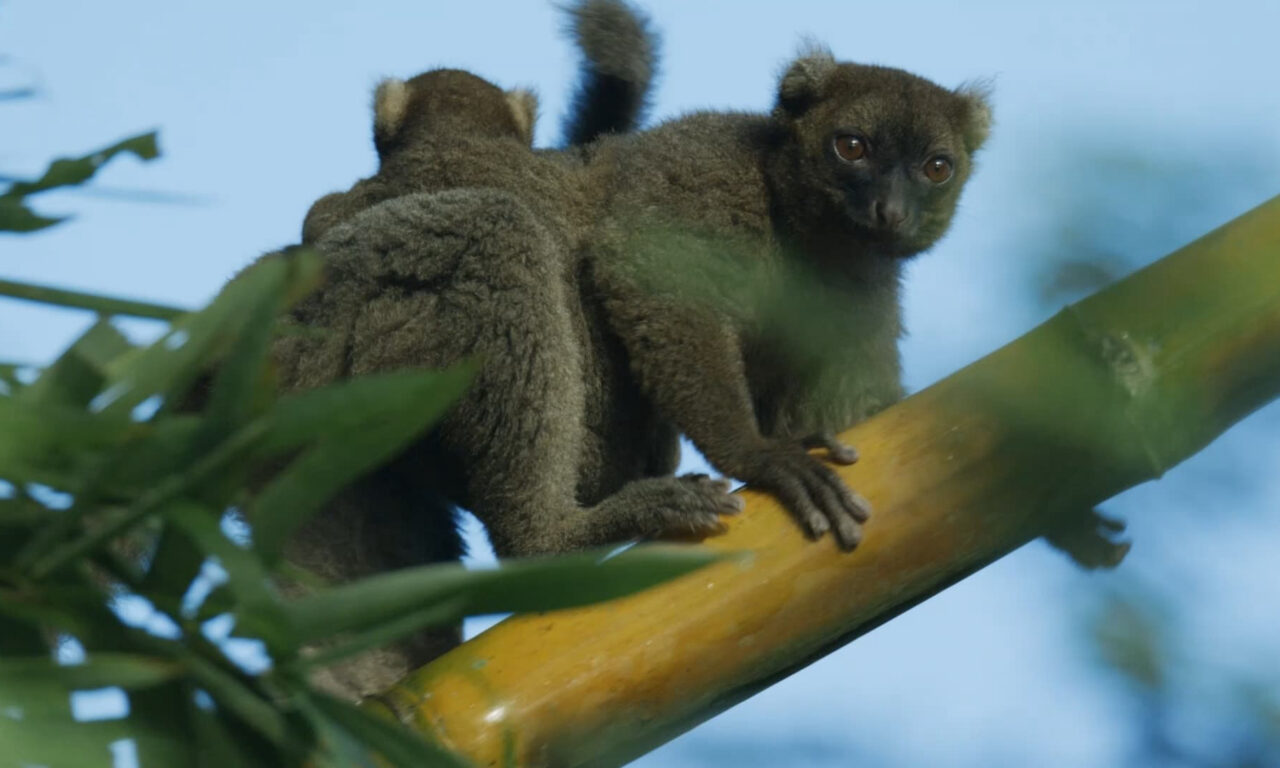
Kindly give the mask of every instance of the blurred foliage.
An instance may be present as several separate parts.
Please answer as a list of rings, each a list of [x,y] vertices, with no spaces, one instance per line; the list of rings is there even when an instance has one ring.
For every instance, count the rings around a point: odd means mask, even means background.
[[[1140,587],[1134,578],[1122,578],[1095,603],[1094,611],[1086,623],[1098,662],[1114,676],[1132,714],[1134,737],[1130,765],[1181,766],[1188,768],[1275,768],[1280,765],[1280,694],[1266,686],[1265,677],[1218,664],[1204,654],[1188,647],[1175,605],[1157,591]]]
[[[1111,138],[1092,140],[1078,136],[1053,155],[1052,166],[1027,176],[1059,180],[1041,195],[1052,218],[1037,225],[1038,236],[1023,238],[1014,249],[1032,258],[1036,299],[1046,311],[1086,295],[1207,232],[1280,189],[1280,158],[1246,149],[1261,144],[1244,137],[1220,142],[1212,155],[1162,142],[1118,144]],[[1252,668],[1244,658],[1221,664],[1216,649],[1201,647],[1191,640],[1192,600],[1184,582],[1154,578],[1132,563],[1106,576],[1107,587],[1092,585],[1079,618],[1084,643],[1089,655],[1128,708],[1132,752],[1125,765],[1198,768],[1280,768],[1280,692],[1273,687],[1274,669]],[[1147,560],[1169,560],[1171,553],[1160,551],[1160,542],[1138,540]],[[1188,510],[1199,529],[1203,510]],[[1162,515],[1177,514],[1176,508],[1159,511]]]
[[[27,181],[12,181],[4,192],[0,194],[0,232],[32,232],[64,222],[68,217],[51,217],[38,214],[27,205],[27,198],[50,190],[82,184],[90,179],[112,159],[122,154],[131,154],[143,160],[152,160],[159,157],[156,132],[149,132],[123,140],[80,157],[55,159],[38,179]]]
[[[1154,141],[1141,144],[1094,138],[1085,135],[1059,141],[1060,150],[1045,156],[1047,165],[1025,175],[1037,181],[1035,196],[1043,201],[1037,208],[1050,212],[1051,220],[1036,226],[1038,235],[1017,244],[1021,259],[1030,258],[1039,266],[1037,292],[1040,302],[1051,304],[1077,300],[1198,237],[1275,193],[1280,174],[1280,158],[1247,149],[1267,144],[1241,137],[1231,142],[1220,142],[1212,154],[1197,147]],[[1056,180],[1050,187],[1041,183],[1046,177]]]
[[[98,313],[98,320],[48,367],[0,366],[0,765],[60,767],[107,765],[121,744],[132,744],[140,766],[461,765],[460,759],[421,736],[311,687],[310,671],[429,626],[455,624],[468,613],[546,610],[609,599],[679,576],[712,561],[713,555],[690,548],[648,547],[510,562],[495,570],[468,571],[455,564],[418,567],[316,591],[287,603],[277,588],[278,576],[300,576],[279,558],[282,543],[335,492],[421,435],[468,383],[469,367],[367,376],[288,396],[277,393],[269,353],[278,317],[320,280],[320,257],[306,249],[290,249],[258,261],[197,312],[9,282],[0,284],[0,295],[86,309]],[[57,162],[40,180],[10,187],[6,211],[24,210],[22,197],[63,184],[77,184],[118,151],[155,155],[153,134],[75,160]],[[152,345],[134,345],[116,328],[114,313],[165,319],[169,327]],[[86,715],[75,704],[85,693],[105,690],[124,697],[119,711]],[[237,650],[250,640],[263,659],[252,664]],[[222,639],[215,627],[229,625],[232,637]],[[19,219],[7,218],[9,229],[24,229]]]

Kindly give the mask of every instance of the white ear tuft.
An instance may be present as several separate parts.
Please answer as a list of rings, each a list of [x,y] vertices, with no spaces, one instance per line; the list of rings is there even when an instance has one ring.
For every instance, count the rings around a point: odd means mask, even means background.
[[[778,103],[781,108],[793,116],[797,116],[807,110],[820,96],[827,79],[837,66],[835,58],[827,47],[809,38],[802,45],[800,56],[788,66],[779,84]]]
[[[380,140],[385,141],[395,136],[400,129],[407,113],[410,95],[410,88],[406,82],[397,78],[387,78],[380,82],[375,91],[374,98],[374,126],[375,136]]]
[[[513,89],[505,92],[507,102],[524,141],[532,146],[533,131],[537,116],[538,102],[537,96],[533,91],[525,89]]]
[[[989,81],[975,81],[963,84],[954,92],[965,101],[967,113],[964,117],[964,137],[969,152],[974,152],[984,144],[989,135],[993,120],[990,102],[993,84]]]

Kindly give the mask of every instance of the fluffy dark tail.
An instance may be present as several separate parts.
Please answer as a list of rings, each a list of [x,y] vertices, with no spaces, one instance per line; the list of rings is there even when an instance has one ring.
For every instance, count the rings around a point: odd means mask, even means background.
[[[647,108],[656,65],[658,38],[650,27],[648,18],[623,0],[579,0],[568,6],[569,20],[568,29],[583,55],[579,81],[563,129],[565,145],[585,145],[607,133],[623,133],[636,129]]]

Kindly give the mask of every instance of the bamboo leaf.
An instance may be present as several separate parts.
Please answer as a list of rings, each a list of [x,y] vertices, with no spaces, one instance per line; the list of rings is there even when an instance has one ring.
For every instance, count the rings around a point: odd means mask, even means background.
[[[125,315],[169,321],[176,320],[188,311],[165,305],[80,292],[27,283],[0,280],[0,296],[46,304],[89,310],[104,315]],[[6,201],[0,197],[0,231],[4,231],[3,218]],[[60,219],[50,221],[57,223]]]
[[[243,424],[249,419],[255,407],[260,407],[272,391],[263,385],[270,383],[264,375],[267,369],[268,347],[272,339],[275,319],[283,307],[284,291],[277,288],[272,295],[251,306],[232,349],[220,367],[212,386],[205,412],[203,440],[211,443]]]
[[[19,528],[25,528],[34,525],[51,522],[55,519],[52,511],[45,507],[26,498],[18,499],[0,499],[0,527]],[[8,539],[0,537],[0,562],[11,556],[17,550],[15,536]]]
[[[269,577],[256,555],[229,540],[221,529],[217,512],[186,502],[179,502],[165,507],[163,516],[189,537],[204,555],[215,557],[220,561],[227,574],[226,588],[234,598],[233,606],[238,618],[238,625],[243,631],[264,641],[273,654],[297,652],[297,644],[281,605],[271,587]]]
[[[209,711],[193,706],[190,717],[192,728],[194,765],[199,768],[280,768],[281,762],[274,752],[264,753],[255,749],[245,733],[240,733],[233,723],[226,720],[216,711]]]
[[[460,366],[444,371],[411,371],[364,377],[285,399],[266,418],[266,436],[257,453],[264,457],[291,449],[303,442],[316,440],[260,493],[249,512],[256,547],[270,562],[277,558],[286,539],[335,492],[394,455],[438,418],[463,389],[471,374],[468,367]]]
[[[36,559],[30,567],[30,577],[42,579],[97,548],[153,513],[158,509],[221,470],[230,462],[245,454],[261,436],[261,424],[254,423],[237,432],[181,473],[169,476],[143,494],[127,508],[105,520],[100,520],[98,526],[80,538],[60,546]]]
[[[0,476],[12,482],[36,482],[58,487],[71,487],[74,483],[62,473],[67,468],[90,459],[100,450],[118,443],[135,426],[126,418],[107,418],[78,409],[58,405],[21,402],[16,398],[0,398]]]
[[[246,318],[258,304],[271,301],[280,293],[288,266],[279,260],[264,260],[227,285],[207,308],[183,317],[173,323],[170,333],[138,354],[121,359],[112,374],[112,383],[117,389],[115,398],[102,410],[107,414],[127,413],[143,400],[155,394],[163,397],[168,407],[181,400],[190,385],[216,357],[220,347],[233,339],[240,331]]]
[[[139,688],[159,684],[183,674],[181,666],[168,659],[125,653],[94,653],[85,663],[63,666],[47,656],[0,658],[0,707],[11,706],[21,707],[33,687],[51,687],[67,691],[118,686],[124,688]]]
[[[700,548],[654,545],[636,547],[610,558],[606,549],[569,555],[504,561],[497,570],[468,570],[457,564],[421,566],[373,576],[301,598],[284,607],[303,643],[347,631],[372,629],[393,624],[406,633],[429,624],[444,625],[474,614],[538,611],[579,606],[615,598],[682,576],[726,557]],[[417,612],[424,623],[415,627],[401,622],[407,613]],[[447,605],[449,610],[429,611],[422,606]]]
[[[29,208],[19,199],[0,197],[0,232],[15,232],[24,233],[37,231],[50,227],[67,220],[70,217],[48,217],[37,214]]]
[[[325,666],[372,649],[383,647],[424,627],[449,625],[457,622],[460,616],[466,615],[466,596],[459,595],[452,598],[437,602],[425,608],[408,612],[404,615],[376,625],[369,629],[345,635],[337,644],[326,646],[298,660],[301,665],[310,668]]]
[[[27,627],[43,631],[54,630],[80,637],[96,629],[95,625],[106,615],[113,626],[117,624],[114,616],[105,613],[105,609],[98,613],[84,609],[87,596],[96,608],[101,608],[101,597],[97,594],[89,594],[85,588],[45,589],[39,592],[25,591],[16,593],[0,591],[0,629],[6,629],[5,635],[0,635],[0,650],[6,655],[39,655],[49,652],[49,644],[39,631],[25,638],[18,628]]]
[[[14,363],[0,363],[0,392],[3,392],[3,387],[7,386],[10,393],[15,393],[20,391],[26,386],[19,378],[18,371],[26,366]]]
[[[142,768],[191,765],[194,757],[191,740],[194,729],[191,719],[193,688],[187,680],[175,680],[158,686],[132,691],[129,696],[130,720],[145,725],[148,730],[135,738],[138,765]],[[180,740],[176,744],[171,741],[176,736]]]
[[[11,612],[5,610],[6,606],[3,600],[3,595],[0,595],[0,655],[26,654],[47,652],[47,645],[37,623],[13,616]]]
[[[62,158],[54,160],[39,179],[28,182],[13,182],[0,198],[14,199],[60,187],[79,185],[90,179],[109,161],[120,154],[132,154],[142,160],[152,160],[159,156],[156,132],[152,131],[129,138],[77,158]]]
[[[28,387],[21,392],[23,402],[35,403],[46,402],[83,408],[100,392],[106,380],[106,368],[111,360],[132,349],[132,345],[107,321],[103,320],[94,324]]]
[[[165,601],[180,605],[183,597],[188,591],[192,583],[204,566],[205,556],[188,535],[172,524],[171,520],[162,526],[156,540],[154,553],[144,576],[141,580],[140,591],[154,601]],[[181,610],[174,610],[171,615],[177,616],[181,614]]]
[[[184,734],[167,730],[139,718],[92,722],[77,722],[70,720],[33,717],[13,718],[0,712],[0,742],[4,766],[48,766],[52,768],[112,765],[111,745],[127,738],[153,746],[151,754],[159,756],[157,760],[145,762],[142,767],[184,765],[189,753],[183,743]]]
[[[204,660],[191,654],[183,653],[182,660],[189,670],[194,681],[211,696],[216,704],[277,748],[287,751],[297,751],[300,747],[300,740],[280,710],[237,677],[224,671]]]
[[[190,414],[173,414],[146,424],[136,425],[126,449],[114,456],[109,471],[104,479],[104,488],[124,498],[134,497],[154,487],[165,478],[181,472],[199,458],[196,439],[202,426],[202,417]]]
[[[285,305],[308,292],[319,278],[320,266],[318,256],[306,249],[294,249],[271,258],[261,259],[230,282],[205,309],[176,319],[167,335],[146,349],[118,358],[112,365],[110,381],[115,388],[114,399],[102,409],[106,415],[130,411],[141,401],[154,395],[162,396],[165,410],[179,406],[193,381],[213,365],[243,332],[247,324],[260,319],[255,309],[263,304],[278,306]]]
[[[260,459],[277,457],[318,439],[343,435],[361,430],[372,421],[397,417],[412,409],[429,406],[428,424],[437,417],[461,394],[474,372],[474,366],[464,364],[442,371],[402,371],[362,376],[322,387],[289,394],[281,398],[267,417],[269,425],[265,438],[255,451]]]
[[[397,768],[428,768],[438,766],[446,768],[467,768],[470,764],[451,752],[394,722],[351,704],[315,691],[308,699],[314,706],[313,719],[321,720],[320,725],[339,732],[331,735],[340,737],[343,732],[356,741],[357,745],[329,745],[343,749],[350,758],[363,745],[370,747]],[[361,761],[371,767],[377,763]]]

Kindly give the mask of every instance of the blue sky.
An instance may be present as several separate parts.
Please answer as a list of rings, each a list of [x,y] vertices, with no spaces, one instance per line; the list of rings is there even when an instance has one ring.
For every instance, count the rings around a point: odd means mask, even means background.
[[[1026,247],[1052,254],[1062,247],[1062,218],[1074,189],[1098,185],[1097,205],[1077,214],[1105,222],[1126,262],[1136,267],[1280,192],[1280,55],[1275,52],[1280,2],[872,2],[643,2],[665,39],[653,119],[701,108],[767,109],[778,73],[806,35],[829,44],[838,57],[907,68],[949,86],[974,78],[994,79],[996,126],[951,234],[909,271],[905,360],[909,387],[918,389],[1029,329],[1057,307],[1030,299],[1041,264]],[[50,193],[37,202],[44,214],[75,213],[75,220],[36,236],[0,238],[0,276],[194,306],[257,255],[297,240],[303,214],[314,199],[374,170],[368,101],[377,79],[445,65],[468,68],[505,86],[533,86],[542,98],[536,143],[554,144],[577,62],[551,3],[407,0],[183,3],[170,0],[9,0],[0,4],[0,86],[35,84],[39,98],[0,105],[0,174],[35,175],[53,155],[82,153],[141,130],[159,128],[164,158],[149,164],[119,160],[94,183],[100,193]],[[646,766],[765,765],[1019,765],[1070,766],[1120,764],[1127,748],[1123,706],[1096,680],[1081,653],[1074,606],[1111,577],[1079,573],[1041,544],[1032,544],[638,763]],[[1159,583],[1184,583],[1188,623],[1198,656],[1244,665],[1280,642],[1280,582],[1272,556],[1280,529],[1280,412],[1275,406],[1252,417],[1195,460],[1107,505],[1130,520],[1137,547],[1125,569]],[[43,362],[88,322],[82,315],[0,301],[0,360]],[[1149,215],[1159,187],[1109,183],[1108,151],[1131,155],[1199,193],[1178,219]],[[127,200],[130,191],[165,194],[168,204]]]

